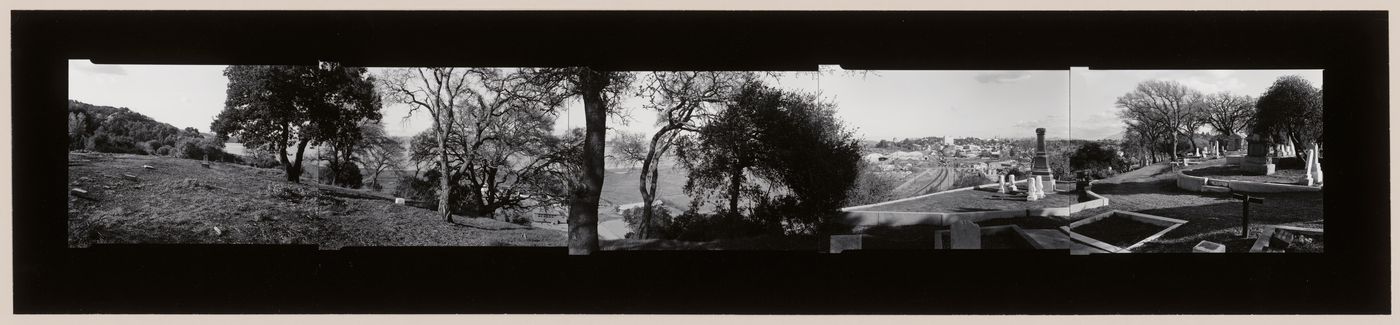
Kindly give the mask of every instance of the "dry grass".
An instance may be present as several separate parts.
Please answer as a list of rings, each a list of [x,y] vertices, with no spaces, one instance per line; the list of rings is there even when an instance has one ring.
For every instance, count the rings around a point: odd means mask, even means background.
[[[205,169],[195,160],[136,155],[70,154],[69,187],[88,189],[89,194],[69,196],[69,246],[80,247],[100,243],[135,243],[316,244],[326,250],[347,246],[564,246],[564,232],[532,228],[490,219],[459,217],[457,223],[450,224],[438,218],[433,211],[392,204],[392,198],[382,194],[311,184],[292,184],[284,180],[282,171],[219,163]],[[121,174],[133,174],[138,180],[126,180]],[[144,169],[141,165],[151,165],[156,169]],[[303,183],[312,181],[304,176]]]

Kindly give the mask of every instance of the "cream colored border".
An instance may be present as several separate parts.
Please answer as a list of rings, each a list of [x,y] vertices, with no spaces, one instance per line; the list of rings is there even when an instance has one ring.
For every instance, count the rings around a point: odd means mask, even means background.
[[[1134,325],[1156,324],[1308,324],[1331,323],[1358,324],[1394,324],[1398,318],[1393,316],[1163,316],[1141,317],[1119,316],[588,316],[584,315],[550,316],[513,315],[509,316],[393,316],[371,315],[281,316],[252,315],[248,316],[14,316],[10,292],[13,287],[11,218],[13,214],[10,192],[12,188],[10,117],[11,91],[10,53],[7,49],[0,58],[4,66],[0,71],[5,84],[0,86],[0,162],[0,207],[0,305],[0,324],[141,324],[166,323],[235,324],[305,324],[310,322],[336,325],[402,323],[425,324],[429,323],[474,324],[493,323],[534,324],[709,324],[722,323],[732,325],[786,323],[806,324],[979,323],[1017,324],[1119,324],[1131,321]],[[295,2],[279,0],[205,1],[152,0],[111,2],[96,0],[3,0],[5,9],[96,9],[297,10],[330,9],[361,10],[689,10],[1390,10],[1400,6],[1393,2],[1377,0],[1315,1],[1286,0],[1216,1],[1208,0],[1146,1],[1080,0],[1076,1],[990,0],[931,2],[912,0],[890,1],[829,0],[825,1],[773,0],[654,1],[636,0],[538,1],[524,2],[471,0],[467,1],[313,0]],[[1392,132],[1390,136],[1391,183],[1400,177],[1400,170],[1393,162],[1400,158],[1400,134]],[[1390,19],[1390,61],[1396,62],[1396,16]],[[0,17],[7,45],[9,38],[10,14]],[[1391,90],[1396,88],[1396,66],[1389,67]],[[1399,233],[1400,223],[1392,222],[1391,233]],[[1392,243],[1391,261],[1400,256]],[[1400,116],[1392,114],[1391,126],[1400,120]],[[1399,99],[1391,95],[1390,106],[1394,107]],[[1399,196],[1391,192],[1392,202],[1400,202]],[[1392,284],[1397,279],[1392,269]]]

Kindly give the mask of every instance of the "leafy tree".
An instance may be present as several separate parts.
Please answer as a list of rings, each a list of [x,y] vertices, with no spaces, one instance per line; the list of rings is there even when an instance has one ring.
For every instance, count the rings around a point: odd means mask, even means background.
[[[820,101],[813,95],[790,93],[765,86],[760,82],[748,82],[738,92],[732,102],[692,138],[687,138],[678,154],[690,173],[686,188],[693,193],[723,192],[729,204],[720,214],[737,214],[740,196],[752,196],[757,206],[773,213],[763,213],[765,223],[770,227],[784,223],[802,232],[819,231],[844,203],[859,174],[859,144],[834,115],[835,104]],[[760,190],[759,179],[771,190],[780,190],[787,194],[771,199]],[[758,178],[751,181],[749,175]]]
[[[637,229],[638,237],[650,239],[648,228],[657,196],[660,160],[668,155],[678,136],[687,132],[694,132],[711,118],[715,109],[728,101],[745,81],[757,78],[757,74],[749,72],[703,71],[666,71],[647,73],[640,84],[640,95],[649,99],[644,108],[657,112],[656,124],[659,128],[645,145],[645,151],[636,151],[632,158],[643,165],[640,173],[639,190],[644,204],[641,210],[642,228]],[[623,152],[630,151],[632,143],[624,142]]]
[[[1322,91],[1300,76],[1291,75],[1279,77],[1258,100],[1253,132],[1270,137],[1274,142],[1289,139],[1296,145],[1303,146],[1323,142],[1323,108]]]
[[[325,63],[321,68],[328,71],[325,81],[328,85],[331,99],[338,108],[324,111],[322,116],[317,116],[318,132],[324,139],[325,145],[321,148],[327,151],[329,155],[318,155],[319,159],[328,161],[330,184],[358,188],[362,183],[359,167],[356,163],[358,155],[365,151],[370,144],[366,141],[366,134],[374,131],[366,129],[379,125],[382,116],[381,112],[382,104],[380,94],[375,90],[376,78],[368,74],[367,69],[358,67],[342,67],[333,63]],[[354,169],[353,173],[347,169]],[[341,176],[354,178],[347,179]]]
[[[230,66],[223,71],[229,82],[225,107],[212,124],[219,138],[237,136],[248,146],[268,145],[277,153],[285,170],[288,181],[299,182],[302,171],[302,159],[306,147],[324,142],[345,142],[342,138],[347,126],[364,119],[378,120],[379,116],[379,100],[372,90],[373,78],[365,76],[365,68],[347,67],[329,63],[323,63],[316,66]],[[294,157],[288,158],[287,149],[292,146],[296,147]]]
[[[755,185],[749,183],[745,173],[757,166],[765,149],[759,138],[760,110],[775,109],[782,105],[784,93],[755,82],[744,84],[732,102],[715,116],[712,122],[700,128],[695,136],[688,136],[681,140],[681,149],[676,154],[689,173],[685,190],[693,196],[710,196],[718,190],[723,189],[722,197],[727,200],[725,212],[739,213],[739,200],[745,191],[754,192]]]

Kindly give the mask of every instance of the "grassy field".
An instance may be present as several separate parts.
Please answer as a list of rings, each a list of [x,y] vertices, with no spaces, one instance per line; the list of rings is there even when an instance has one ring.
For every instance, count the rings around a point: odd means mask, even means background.
[[[607,170],[600,199],[599,210],[599,220],[605,220],[621,218],[620,214],[616,211],[616,206],[626,204],[643,202],[639,188],[641,168],[616,168]],[[689,196],[682,191],[687,179],[688,172],[682,168],[670,166],[663,166],[658,173],[658,199],[662,200],[667,206],[681,210],[687,209],[691,201]]]
[[[433,211],[393,204],[392,197],[378,193],[317,185],[308,174],[299,185],[286,182],[281,170],[215,163],[208,169],[199,166],[201,161],[141,155],[70,153],[69,158],[68,186],[87,190],[87,194],[70,194],[68,216],[70,246],[79,247],[100,243],[151,243],[316,244],[325,250],[347,246],[564,246],[565,232],[533,228],[490,219],[459,217],[456,223],[448,223],[438,218]],[[126,179],[123,174],[135,176],[136,180]],[[143,164],[156,169],[144,169]]]
[[[1098,181],[1092,188],[1095,192],[1110,199],[1110,206],[1082,211],[1072,216],[1072,221],[1112,210],[1126,210],[1184,220],[1189,222],[1138,248],[1135,252],[1190,252],[1192,247],[1204,239],[1225,244],[1228,252],[1247,252],[1249,239],[1238,239],[1242,209],[1241,202],[1226,193],[1199,193],[1182,190],[1176,187],[1174,173],[1165,164],[1156,164]],[[1265,204],[1251,204],[1250,237],[1256,237],[1267,225],[1287,225],[1314,228],[1323,228],[1323,192],[1296,192],[1292,193],[1262,193],[1254,195],[1265,199]],[[1223,160],[1213,160],[1194,168],[1210,168],[1223,164]],[[1378,212],[1378,217],[1383,217],[1384,212]]]

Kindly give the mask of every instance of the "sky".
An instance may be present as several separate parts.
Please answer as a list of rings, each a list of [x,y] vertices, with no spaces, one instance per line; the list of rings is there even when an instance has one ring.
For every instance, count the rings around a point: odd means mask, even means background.
[[[1115,100],[1146,80],[1174,80],[1206,93],[1225,91],[1259,97],[1279,76],[1297,74],[1321,88],[1323,70],[1100,70],[1078,68],[1046,71],[875,71],[864,73],[785,73],[772,82],[775,87],[818,94],[837,103],[837,116],[861,138],[871,140],[929,137],[1032,138],[1036,127],[1047,128],[1047,138],[1101,139],[1122,137],[1122,123],[1116,116]],[[211,121],[222,110],[228,80],[222,75],[223,66],[201,65],[95,65],[86,60],[70,60],[69,65],[69,98],[95,105],[126,107],[179,128],[192,127],[208,132]],[[430,127],[431,119],[422,112],[410,112],[407,105],[386,103],[383,114],[387,134],[409,137]],[[622,101],[629,114],[608,121],[614,132],[654,132],[655,114],[641,108],[644,99],[632,97]],[[582,103],[570,102],[555,127],[556,134],[583,125]],[[382,73],[383,69],[370,68],[372,74]]]

